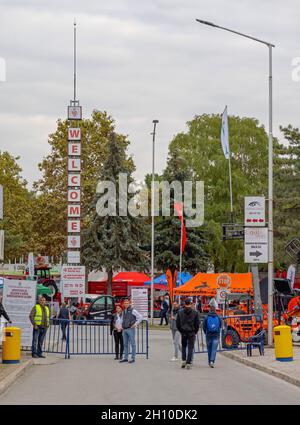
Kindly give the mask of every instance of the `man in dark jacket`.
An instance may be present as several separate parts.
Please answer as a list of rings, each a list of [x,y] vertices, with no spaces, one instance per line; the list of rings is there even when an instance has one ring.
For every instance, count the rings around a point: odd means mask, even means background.
[[[211,368],[213,368],[215,363],[216,355],[222,326],[222,322],[216,312],[217,303],[213,298],[210,302],[210,310],[208,314],[203,323],[203,331],[206,336],[206,342],[208,353],[208,363]]]
[[[62,332],[62,340],[66,340],[67,339],[66,334],[66,329],[70,320],[71,320],[71,315],[69,310],[66,305],[67,304],[63,302],[58,313],[57,317],[60,321],[60,324]]]
[[[167,326],[168,324],[168,319],[167,315],[169,307],[169,305],[165,298],[166,297],[162,297],[162,300],[160,314],[161,322],[160,320],[160,325],[163,325],[163,320],[164,318]]]
[[[134,363],[135,361],[136,352],[135,331],[138,326],[142,321],[143,317],[137,310],[133,309],[130,303],[129,299],[125,299],[124,304],[124,308],[122,322],[123,335],[124,351],[124,358],[119,363],[123,363],[127,362],[130,363]],[[131,353],[132,359],[128,362],[129,351],[129,345],[131,345]]]
[[[182,348],[182,368],[190,369],[192,362],[194,348],[196,335],[198,333],[200,324],[199,315],[197,311],[192,308],[192,302],[188,297],[185,301],[184,308],[178,312],[176,322],[177,328],[181,334]]]

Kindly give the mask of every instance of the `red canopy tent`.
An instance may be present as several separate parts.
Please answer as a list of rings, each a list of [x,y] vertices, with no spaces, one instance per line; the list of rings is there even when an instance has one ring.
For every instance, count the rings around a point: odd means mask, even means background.
[[[144,286],[144,282],[150,279],[151,278],[147,275],[143,273],[137,272],[121,272],[114,276],[113,279],[113,283],[117,283],[124,282],[128,284],[128,285],[139,286]]]

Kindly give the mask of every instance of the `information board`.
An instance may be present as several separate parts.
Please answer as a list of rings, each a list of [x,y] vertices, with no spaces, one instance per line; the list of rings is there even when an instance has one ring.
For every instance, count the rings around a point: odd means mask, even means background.
[[[140,288],[132,288],[131,291],[131,300],[133,308],[137,310],[143,317],[144,320],[148,320],[148,289]]]
[[[3,305],[9,317],[12,322],[12,326],[19,327],[21,330],[21,346],[31,346],[32,340],[32,325],[29,318],[30,313],[36,302],[36,290],[37,286],[36,281],[4,279],[3,296]]]

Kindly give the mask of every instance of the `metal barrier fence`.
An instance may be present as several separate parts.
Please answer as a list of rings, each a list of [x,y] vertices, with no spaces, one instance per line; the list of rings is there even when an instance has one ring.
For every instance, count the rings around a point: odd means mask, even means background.
[[[51,319],[50,325],[45,338],[43,346],[43,351],[47,353],[63,354],[67,359],[72,355],[113,355],[115,351],[114,339],[110,332],[110,321],[96,320],[77,320]],[[149,354],[148,333],[148,321],[143,321],[136,329],[136,355],[145,355],[147,359]],[[30,351],[32,347],[21,347],[25,351]]]
[[[247,344],[255,342],[264,346],[264,334],[262,317],[259,315],[252,315],[244,314],[246,315],[241,315],[221,317],[222,319],[222,327],[219,340],[218,351],[239,350],[247,349]],[[207,353],[206,338],[203,329],[203,319],[200,324],[200,328],[195,341],[195,353]]]

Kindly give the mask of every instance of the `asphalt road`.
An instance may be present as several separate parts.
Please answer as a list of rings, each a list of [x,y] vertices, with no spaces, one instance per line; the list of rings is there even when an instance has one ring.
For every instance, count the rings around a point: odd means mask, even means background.
[[[206,354],[196,355],[193,368],[189,370],[182,370],[179,363],[173,363],[169,361],[172,355],[171,337],[169,331],[154,331],[150,332],[150,357],[147,361],[144,356],[139,356],[135,364],[120,364],[113,360],[111,356],[94,357],[90,356],[72,357],[68,360],[59,357],[53,364],[46,364],[36,365],[31,368],[4,394],[0,398],[0,404],[174,404],[300,404],[300,388],[294,386],[278,379],[219,355],[215,369],[210,369],[207,365]],[[54,360],[53,356],[49,356],[49,360]]]

